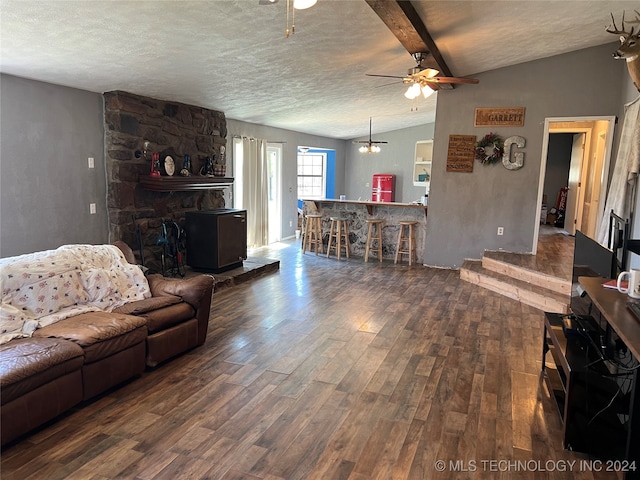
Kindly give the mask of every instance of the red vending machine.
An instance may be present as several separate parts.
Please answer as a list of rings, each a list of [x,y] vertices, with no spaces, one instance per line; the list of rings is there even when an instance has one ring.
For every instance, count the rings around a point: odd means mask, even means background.
[[[372,193],[372,202],[394,202],[395,179],[395,175],[391,174],[373,174]]]

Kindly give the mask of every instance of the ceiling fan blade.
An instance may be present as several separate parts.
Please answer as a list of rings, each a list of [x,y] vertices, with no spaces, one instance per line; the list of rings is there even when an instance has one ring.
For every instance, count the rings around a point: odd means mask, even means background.
[[[386,144],[389,142],[385,141],[368,140],[366,141],[353,141],[354,144]]]
[[[278,2],[278,0],[259,0],[259,5],[269,5],[274,4]]]
[[[387,83],[379,85],[378,84],[375,88],[385,87],[388,86],[393,85],[397,85],[405,82],[396,81],[395,82]]]
[[[479,79],[460,77],[433,77],[431,78],[425,78],[421,80],[428,83],[445,84],[479,84]]]
[[[401,76],[383,75],[370,74],[366,74],[366,76],[376,77],[387,78],[394,78],[403,79],[406,77]]]

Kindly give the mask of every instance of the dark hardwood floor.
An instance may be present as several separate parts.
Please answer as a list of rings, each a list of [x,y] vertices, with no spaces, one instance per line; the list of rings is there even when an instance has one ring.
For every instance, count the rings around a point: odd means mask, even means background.
[[[507,253],[508,252],[486,252],[485,256],[537,271],[560,278],[571,281],[573,264],[574,237],[567,234],[564,230],[546,225],[541,225],[540,228],[536,255]]]
[[[214,293],[207,343],[74,411],[2,452],[2,479],[48,479],[357,479],[617,479],[616,474],[580,470],[579,464],[565,463],[585,457],[562,450],[560,417],[540,378],[543,315],[540,311],[460,280],[458,271],[350,259],[339,261],[300,251],[299,242],[278,243],[261,254],[281,260],[279,271]],[[442,472],[437,460],[446,462]]]

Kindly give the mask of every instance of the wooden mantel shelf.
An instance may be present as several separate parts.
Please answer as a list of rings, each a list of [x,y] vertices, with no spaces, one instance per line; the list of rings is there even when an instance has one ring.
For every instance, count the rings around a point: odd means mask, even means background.
[[[230,187],[233,183],[234,179],[229,177],[214,177],[193,175],[188,177],[176,176],[165,176],[153,177],[149,175],[140,175],[139,182],[144,189],[162,192],[220,189]]]

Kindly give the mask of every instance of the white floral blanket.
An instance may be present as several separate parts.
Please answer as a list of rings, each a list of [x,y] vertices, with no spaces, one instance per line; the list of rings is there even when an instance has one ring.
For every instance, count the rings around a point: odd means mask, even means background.
[[[140,267],[128,263],[119,249],[111,245],[66,245],[56,249],[0,259],[0,288],[2,292],[2,300],[0,306],[0,345],[14,338],[31,336],[34,330],[81,313],[92,311],[110,311],[129,302],[151,297],[149,285]]]

